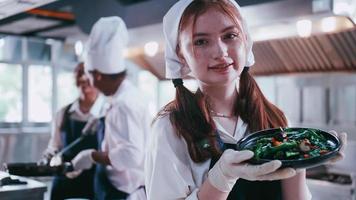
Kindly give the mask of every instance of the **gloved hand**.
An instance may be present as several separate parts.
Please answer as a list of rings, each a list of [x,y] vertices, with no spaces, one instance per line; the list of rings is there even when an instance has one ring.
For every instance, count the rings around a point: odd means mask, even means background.
[[[332,130],[328,132],[334,135],[339,138],[340,142],[341,142],[341,146],[339,151],[337,155],[329,160],[328,164],[334,164],[334,163],[339,161],[343,159],[345,157],[345,153],[344,152],[347,145],[347,134],[344,132],[338,134],[337,132]]]
[[[60,156],[53,156],[50,161],[49,165],[52,167],[54,166],[58,166],[62,164],[62,157]]]
[[[291,168],[287,168],[276,170],[281,166],[281,162],[277,160],[268,162],[261,165],[252,165],[245,162],[246,160],[251,159],[254,155],[252,151],[245,150],[241,151],[236,151],[229,149],[223,152],[221,157],[216,163],[212,169],[208,173],[208,180],[214,187],[223,192],[230,192],[238,178],[241,178],[247,180],[254,181],[273,180],[277,180],[289,178],[295,175],[296,171]]]
[[[78,170],[76,171],[68,172],[65,174],[67,178],[73,179],[79,176],[82,172],[82,170]]]
[[[93,149],[87,149],[82,151],[76,156],[75,157],[71,162],[75,171],[82,170],[86,170],[91,168],[95,162],[94,161],[92,158],[92,153],[97,150]]]
[[[47,149],[44,153],[41,158],[37,163],[39,165],[49,165],[52,158],[58,151],[57,149]]]

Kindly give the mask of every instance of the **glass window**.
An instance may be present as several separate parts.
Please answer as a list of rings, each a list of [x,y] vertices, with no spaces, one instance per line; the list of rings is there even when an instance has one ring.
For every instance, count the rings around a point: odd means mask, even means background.
[[[57,78],[58,94],[57,109],[60,109],[72,102],[79,96],[79,93],[77,88],[75,84],[75,80],[74,73],[73,71],[65,70],[60,70],[58,73]]]
[[[21,45],[21,39],[17,37],[9,36],[4,37],[0,36],[0,60],[9,60],[16,61],[21,60],[22,56]]]
[[[38,61],[49,61],[50,59],[51,51],[51,47],[48,43],[47,45],[44,40],[38,40],[40,41],[34,40],[28,40],[28,51],[27,51],[29,59],[31,60]]]
[[[138,87],[143,93],[143,98],[149,102],[148,107],[151,116],[154,116],[157,112],[157,96],[158,80],[153,74],[148,71],[140,71],[138,75]]]
[[[50,122],[52,118],[52,111],[51,113],[52,105],[52,71],[50,67],[51,66],[33,65],[29,66],[28,89],[29,93],[28,94],[28,116],[29,122]]]
[[[58,59],[59,61],[74,62],[74,63],[77,62],[77,57],[76,55],[74,46],[71,44],[66,44],[68,43],[64,44],[63,45],[59,54],[59,58]]]
[[[16,65],[10,64],[0,63],[0,96],[1,94],[0,103],[0,122],[5,122],[9,123],[22,121],[22,70],[21,65]]]

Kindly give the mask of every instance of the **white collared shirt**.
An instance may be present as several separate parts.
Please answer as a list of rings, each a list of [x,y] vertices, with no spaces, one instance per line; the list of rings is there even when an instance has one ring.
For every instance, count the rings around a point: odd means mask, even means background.
[[[140,199],[144,198],[144,193],[142,193],[143,197],[132,197],[134,196],[133,192],[137,190],[137,188],[144,185],[144,161],[146,141],[147,134],[151,120],[147,111],[148,103],[144,103],[138,89],[125,79],[116,92],[111,98],[111,107],[107,113],[105,123],[105,134],[104,141],[102,144],[102,150],[108,152],[111,165],[106,167],[109,180],[117,189],[131,194],[130,199]]]
[[[197,200],[197,191],[207,177],[207,174],[209,170],[211,159],[208,160],[202,163],[195,163],[190,157],[186,142],[183,138],[179,138],[175,132],[169,119],[168,115],[159,118],[153,125],[151,136],[149,139],[145,165],[146,175],[146,189],[149,200],[160,200],[193,199]],[[236,143],[248,133],[247,125],[239,118],[233,135],[229,134],[219,123],[217,120],[213,118],[218,130],[219,135],[224,143]]]
[[[75,100],[71,105],[69,109],[70,116],[68,116],[72,119],[85,122],[89,120],[91,118],[99,118],[104,117],[106,113],[108,108],[108,104],[106,101],[105,97],[102,95],[100,93],[88,113],[83,113],[80,109],[79,103],[79,99]],[[59,150],[63,148],[63,144],[61,140],[60,129],[62,124],[64,113],[67,107],[66,105],[64,108],[57,112],[55,119],[52,124],[52,126],[51,137],[47,148],[45,152],[54,152]]]

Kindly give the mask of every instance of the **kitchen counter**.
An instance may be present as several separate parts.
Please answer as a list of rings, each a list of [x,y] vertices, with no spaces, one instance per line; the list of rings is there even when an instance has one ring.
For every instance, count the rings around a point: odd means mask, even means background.
[[[0,199],[3,200],[21,200],[25,199],[38,200],[43,200],[44,198],[44,194],[47,190],[47,186],[43,183],[27,178],[16,176],[11,175],[11,178],[16,179],[27,182],[27,184],[15,185],[10,185],[0,186]],[[1,178],[9,176],[9,174],[5,172],[0,171],[0,180]]]
[[[312,194],[314,200],[356,200],[355,194],[356,188],[355,180],[355,175],[351,172],[336,170],[330,165],[328,166],[321,166],[311,169],[307,170],[307,184]]]
[[[312,199],[315,200],[355,200],[355,186],[354,184],[348,185],[339,184],[331,182],[319,180],[309,179],[307,179],[307,184],[312,194]]]

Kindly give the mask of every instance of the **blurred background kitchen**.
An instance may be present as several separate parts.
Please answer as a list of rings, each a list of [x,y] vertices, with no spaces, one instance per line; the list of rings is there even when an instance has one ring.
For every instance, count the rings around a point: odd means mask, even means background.
[[[19,0],[0,0],[0,164],[12,162],[35,162],[39,160],[48,143],[53,115],[62,107],[73,101],[79,95],[74,83],[73,69],[82,58],[85,43],[92,26],[100,17],[117,15],[123,18],[129,28],[130,42],[126,52],[129,78],[145,92],[141,95],[154,103],[148,105],[152,116],[161,107],[173,98],[175,91],[170,81],[164,79],[164,49],[161,18],[175,0]],[[346,159],[333,166],[326,167],[325,175],[307,179],[314,199],[355,199],[356,143],[356,0],[237,0],[249,24],[254,42],[254,50],[256,63],[251,70],[268,98],[285,112],[293,126],[314,127],[326,130],[347,131],[349,139],[346,154]],[[197,87],[193,80],[186,80],[184,84],[193,90]],[[40,180],[48,183],[50,178]]]

